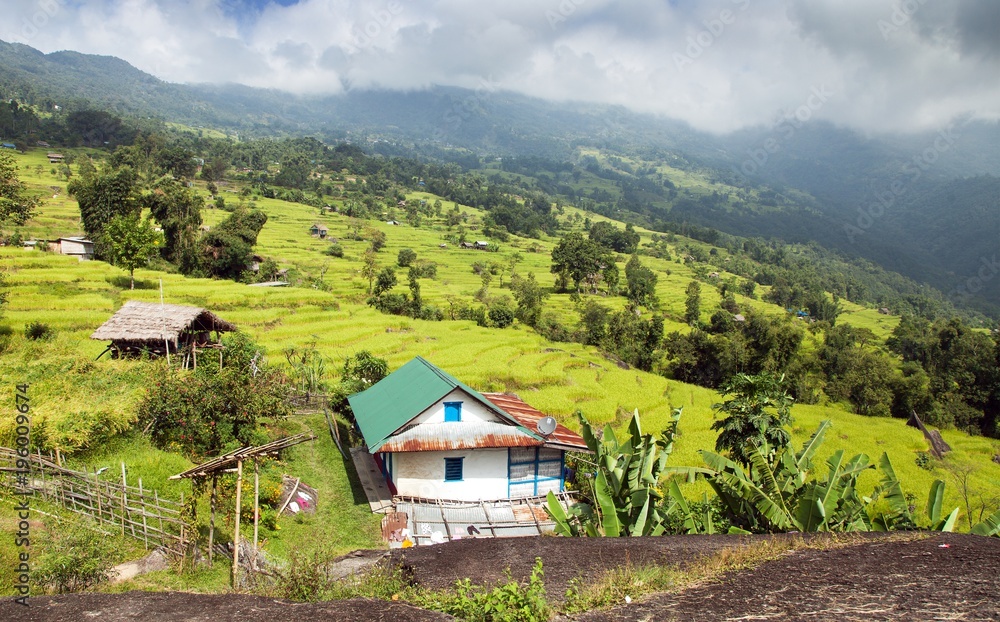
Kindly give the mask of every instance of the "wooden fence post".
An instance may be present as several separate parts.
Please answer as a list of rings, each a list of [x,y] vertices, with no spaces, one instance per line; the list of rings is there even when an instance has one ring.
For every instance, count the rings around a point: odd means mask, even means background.
[[[143,532],[144,546],[147,551],[149,547],[148,542],[148,532],[146,516],[146,507],[145,496],[143,490],[141,476],[138,480],[140,506],[140,510],[142,514]]]
[[[121,513],[122,535],[126,535],[126,507],[127,503],[126,478],[126,470],[124,462],[122,460],[121,465],[122,491],[121,489]]]

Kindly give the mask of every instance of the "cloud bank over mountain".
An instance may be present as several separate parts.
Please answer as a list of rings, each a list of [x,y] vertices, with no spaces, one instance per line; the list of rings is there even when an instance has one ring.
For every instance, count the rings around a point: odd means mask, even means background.
[[[271,2],[260,0],[7,0],[5,15],[0,21],[0,39],[28,44],[46,52],[69,50],[120,57],[145,71],[172,82],[231,82],[311,94],[373,88],[412,90],[437,85],[518,92],[548,99],[608,103],[685,120],[701,130],[724,132],[790,117],[823,119],[869,132],[915,131],[943,127],[958,117],[1000,119],[1000,3],[990,0],[635,0],[625,3],[605,0],[311,0]]]

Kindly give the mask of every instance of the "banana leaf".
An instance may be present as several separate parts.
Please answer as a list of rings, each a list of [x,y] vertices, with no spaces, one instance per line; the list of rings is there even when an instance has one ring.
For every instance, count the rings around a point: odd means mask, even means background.
[[[983,521],[974,525],[971,530],[971,533],[982,536],[1000,536],[1000,510],[998,510]]]

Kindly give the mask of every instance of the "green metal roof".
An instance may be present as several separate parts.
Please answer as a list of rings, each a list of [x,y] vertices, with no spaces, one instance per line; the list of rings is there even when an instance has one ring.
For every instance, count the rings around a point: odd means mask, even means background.
[[[419,356],[407,363],[365,391],[352,395],[348,399],[356,420],[370,452],[375,453],[390,436],[456,388],[464,391],[488,409],[516,425],[518,421],[493,404],[480,393]],[[528,434],[535,435],[525,429]]]

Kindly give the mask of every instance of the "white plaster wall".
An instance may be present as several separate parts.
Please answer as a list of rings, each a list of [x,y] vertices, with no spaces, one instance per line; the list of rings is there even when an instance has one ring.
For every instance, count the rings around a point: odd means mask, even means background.
[[[464,391],[460,389],[455,389],[414,419],[412,423],[435,423],[444,422],[445,409],[444,402],[463,402],[461,417],[463,422],[483,421],[494,422],[501,421],[501,419]]]
[[[508,482],[507,478],[508,458],[507,449],[472,449],[466,450],[394,453],[393,480],[398,495],[431,498],[473,501],[508,498]],[[444,458],[463,457],[463,481],[446,482]]]

